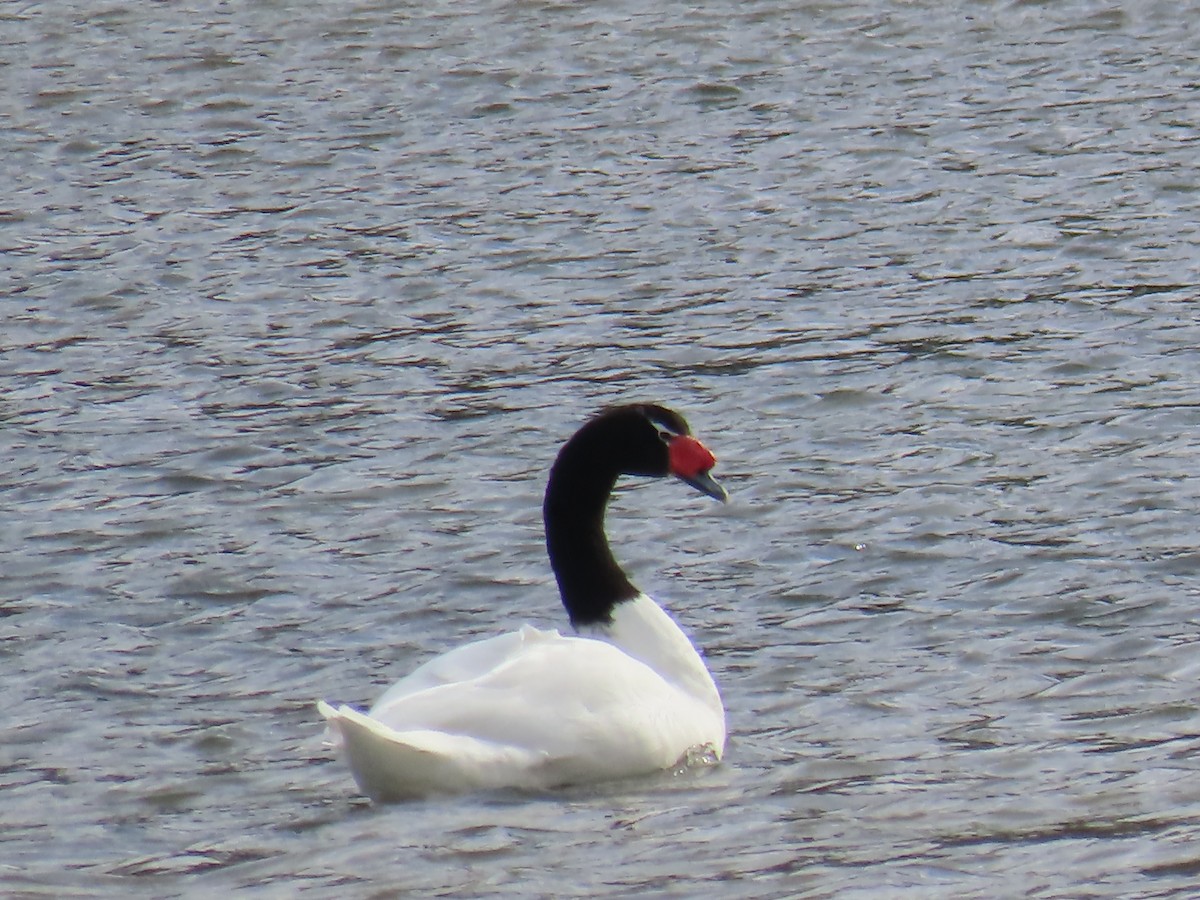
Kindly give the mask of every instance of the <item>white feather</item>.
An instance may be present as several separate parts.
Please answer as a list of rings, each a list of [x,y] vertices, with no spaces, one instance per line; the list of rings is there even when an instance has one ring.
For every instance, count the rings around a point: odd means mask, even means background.
[[[432,794],[506,787],[535,788],[623,777],[667,769],[698,749],[719,760],[725,738],[724,712],[716,686],[691,642],[668,615],[646,595],[616,606],[612,624],[575,637],[525,626],[518,631],[463,646],[431,660],[388,689],[367,714],[322,703],[318,707],[342,745],[360,789],[375,800],[395,800]]]

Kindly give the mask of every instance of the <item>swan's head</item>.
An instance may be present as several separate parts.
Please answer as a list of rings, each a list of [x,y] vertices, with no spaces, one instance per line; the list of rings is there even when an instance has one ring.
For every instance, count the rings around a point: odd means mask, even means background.
[[[599,415],[588,425],[597,427],[608,439],[608,451],[618,466],[620,474],[654,477],[674,476],[697,490],[723,502],[727,500],[727,491],[709,474],[717,461],[715,455],[692,434],[685,419],[673,410],[653,404],[632,404],[610,408]]]

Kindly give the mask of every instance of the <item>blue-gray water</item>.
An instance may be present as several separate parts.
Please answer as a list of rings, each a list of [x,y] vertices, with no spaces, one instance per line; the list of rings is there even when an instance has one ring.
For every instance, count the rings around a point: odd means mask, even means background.
[[[0,8],[0,424],[0,679],[0,886],[6,896],[408,896],[1186,897],[1200,881],[1199,383],[1200,6],[1193,2],[751,2],[115,3],[56,1]],[[520,624],[564,625],[540,545],[539,496],[556,446],[597,406],[636,397],[675,405],[717,453],[734,502],[724,509],[677,484],[629,485],[609,516],[615,546],[639,584],[672,608],[706,653],[726,699],[731,736],[724,764],[709,772],[539,795],[474,797],[374,808],[357,797],[347,768],[322,745],[316,698],[364,703],[432,653]]]

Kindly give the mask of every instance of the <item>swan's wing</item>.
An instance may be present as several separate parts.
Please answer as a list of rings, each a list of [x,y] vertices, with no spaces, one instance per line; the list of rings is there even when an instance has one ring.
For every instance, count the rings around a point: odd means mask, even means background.
[[[527,648],[540,642],[561,639],[561,635],[555,630],[542,630],[526,625],[517,631],[474,642],[455,648],[428,661],[389,687],[372,706],[371,715],[389,707],[402,697],[413,695],[441,686],[473,681],[502,666],[505,662],[521,655]]]
[[[723,718],[636,659],[604,641],[524,628],[520,631],[467,645],[430,662],[388,690],[367,714],[321,704],[319,708],[342,743],[361,789],[375,799],[395,799],[445,791],[541,786],[628,776],[670,767],[690,748],[710,744],[719,756],[724,737]]]
[[[477,653],[470,662],[489,661],[491,668],[474,665],[458,669],[472,677],[435,684],[423,678],[421,691],[392,687],[371,710],[369,717],[398,733],[417,730],[469,737],[490,744],[537,753],[546,760],[580,760],[580,765],[590,769],[614,766],[622,772],[639,759],[667,760],[660,765],[671,766],[680,754],[679,744],[722,742],[722,727],[702,705],[665,681],[648,666],[604,641],[539,632],[524,635],[520,643],[496,644],[491,646],[470,645]],[[507,635],[481,643],[484,645],[513,636]]]

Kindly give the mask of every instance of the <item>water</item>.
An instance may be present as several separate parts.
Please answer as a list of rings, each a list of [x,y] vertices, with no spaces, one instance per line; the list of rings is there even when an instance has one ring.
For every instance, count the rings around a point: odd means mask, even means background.
[[[662,3],[386,3],[8,4],[0,14],[2,432],[0,883],[8,896],[414,895],[844,897],[1184,897],[1200,877],[1200,715],[1197,710],[1198,422],[1197,5],[1190,3]],[[706,653],[726,699],[731,735],[725,763],[711,771],[531,796],[499,795],[374,808],[356,796],[348,770],[322,745],[316,698],[365,703],[431,653],[519,624],[563,625],[541,548],[538,508],[547,465],[558,445],[598,405],[638,397],[680,408],[717,454],[734,502],[724,509],[676,484],[629,485],[613,505],[611,536],[636,581],[673,608]]]

